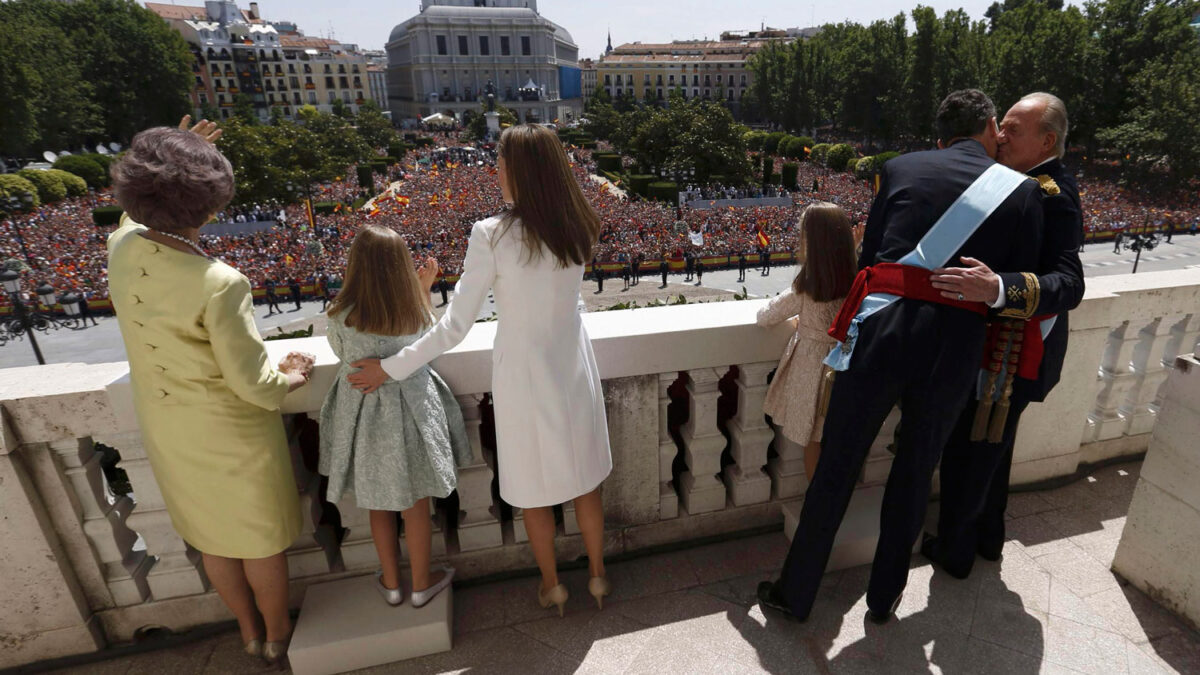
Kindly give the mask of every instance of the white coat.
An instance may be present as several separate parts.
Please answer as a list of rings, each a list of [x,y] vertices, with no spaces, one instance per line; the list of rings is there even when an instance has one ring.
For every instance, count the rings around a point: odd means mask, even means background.
[[[475,222],[454,297],[442,319],[424,336],[381,364],[391,378],[403,379],[464,339],[476,319],[489,290],[493,290],[499,317],[493,352],[492,394],[494,403],[500,495],[512,506],[528,508],[559,504],[594,490],[609,474],[612,467],[603,394],[594,354],[578,309],[584,267],[575,264],[562,269],[550,253],[530,261],[522,242],[520,224],[516,222],[501,236],[501,216]]]

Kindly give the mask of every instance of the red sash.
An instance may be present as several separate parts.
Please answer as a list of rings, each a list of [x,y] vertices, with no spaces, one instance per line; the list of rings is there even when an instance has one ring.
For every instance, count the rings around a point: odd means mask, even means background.
[[[930,281],[931,271],[920,267],[895,263],[878,263],[859,272],[833,323],[827,333],[841,342],[845,342],[852,320],[857,314],[863,299],[871,293],[885,293],[911,299],[948,305],[986,316],[989,308],[983,303],[963,301],[943,297],[940,290],[933,287]]]
[[[1052,314],[1036,316],[1024,321],[1022,345],[1018,360],[1017,377],[1029,380],[1037,380],[1044,351],[1044,340],[1041,333],[1040,325],[1042,321],[1057,316]],[[996,349],[1003,323],[1002,321],[995,321],[988,324],[988,331],[984,350],[983,369],[991,369],[994,365],[990,357]]]

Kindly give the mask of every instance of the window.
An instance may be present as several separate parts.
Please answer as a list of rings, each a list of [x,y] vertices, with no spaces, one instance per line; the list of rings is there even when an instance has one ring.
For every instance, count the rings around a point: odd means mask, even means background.
[[[308,91],[308,103],[313,105],[317,104],[317,99],[316,95],[314,91]]]
[[[698,98],[699,96],[699,89],[693,89],[692,92],[692,97],[694,98]]]
[[[746,86],[747,82],[747,78],[746,74],[742,74],[741,77],[741,86]]]
[[[344,104],[345,103],[351,103],[350,92],[348,91],[343,91],[342,96]]]
[[[201,93],[199,95],[199,101],[201,105],[207,104],[208,103],[208,99],[206,95],[207,94]]]
[[[203,81],[201,77],[199,76],[195,76],[195,85],[198,87],[203,86]]]
[[[479,36],[479,51],[480,55],[485,56],[491,55],[490,54],[489,36]]]
[[[324,64],[324,73],[326,74],[330,74],[332,73],[332,69],[330,64]]]
[[[334,88],[334,78],[331,76],[327,76],[325,79],[325,86],[328,90]]]
[[[656,85],[661,86],[662,86],[663,82],[662,74],[658,74],[656,80]]]
[[[339,87],[344,89],[349,88],[348,78],[344,76],[339,76]]]
[[[332,90],[328,92],[328,100],[330,104],[333,104],[336,100],[336,92]]]
[[[502,56],[510,56],[511,54],[510,43],[509,36],[500,36],[500,48]]]
[[[527,56],[531,55],[531,40],[529,36],[521,36],[521,51],[523,56]]]
[[[648,73],[644,75],[644,83],[642,83],[646,86],[650,85],[650,76]]]
[[[695,74],[693,76],[692,84],[694,87],[699,85],[699,76]]]
[[[465,56],[469,54],[469,44],[467,36],[458,36],[458,54],[461,56]]]
[[[610,74],[605,74],[604,79],[604,84],[607,86],[611,85],[612,83]]]
[[[301,94],[298,92],[294,92],[294,102],[296,105],[300,105],[302,103]]]
[[[442,56],[447,55],[447,51],[446,36],[442,35],[438,35],[436,38],[436,47],[437,55]]]
[[[292,88],[299,88],[299,84],[298,77],[294,76],[289,76],[289,83]]]
[[[669,85],[674,86],[675,82],[675,75],[671,73],[668,77]]]
[[[716,79],[716,81],[719,85],[722,81],[722,76],[721,74],[717,74]]]

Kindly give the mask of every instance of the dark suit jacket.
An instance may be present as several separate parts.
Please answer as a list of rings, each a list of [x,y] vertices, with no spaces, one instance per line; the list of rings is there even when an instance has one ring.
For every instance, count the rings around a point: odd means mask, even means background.
[[[1044,232],[1037,265],[1033,273],[1019,272],[1001,273],[1008,297],[1034,298],[1034,302],[1024,302],[1021,309],[1014,311],[1006,305],[998,315],[1022,318],[1051,314],[1059,316],[1045,340],[1043,357],[1037,380],[1015,379],[1014,394],[1030,401],[1043,401],[1059,380],[1066,351],[1069,332],[1068,311],[1078,306],[1084,294],[1083,268],[1079,256],[1079,250],[1083,240],[1082,218],[1078,185],[1059,160],[1054,159],[1031,170],[1028,174],[1034,177],[1048,176],[1055,186],[1043,186]]]
[[[970,139],[957,142],[947,149],[904,154],[883,166],[880,189],[867,220],[859,264],[860,268],[880,262],[895,262],[911,251],[946,210],[984,171],[994,164],[980,143]],[[906,368],[921,368],[937,362],[944,369],[950,360],[964,372],[978,368],[986,330],[984,316],[951,306],[902,298],[862,323],[851,369],[890,369],[903,359]],[[958,264],[959,257],[968,256],[981,260],[997,273],[1035,269],[1044,220],[1039,184],[1031,179],[1014,190],[951,258],[950,264]],[[1014,300],[1014,310],[1023,306]]]

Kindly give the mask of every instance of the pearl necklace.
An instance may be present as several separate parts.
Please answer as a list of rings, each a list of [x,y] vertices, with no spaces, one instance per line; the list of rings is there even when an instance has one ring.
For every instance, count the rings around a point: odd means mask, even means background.
[[[154,230],[157,234],[171,238],[186,245],[202,257],[210,260],[213,258],[195,243],[185,237],[161,230]]]

